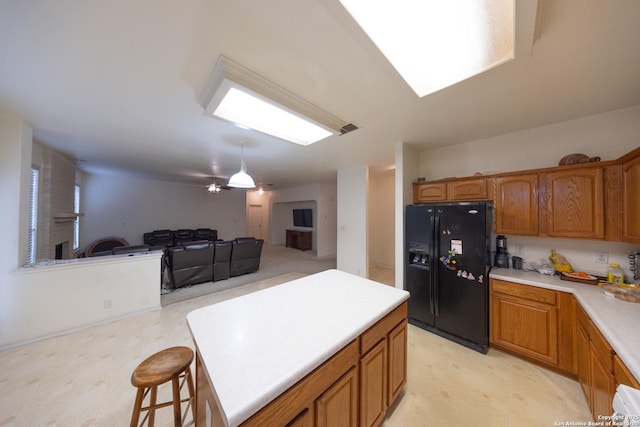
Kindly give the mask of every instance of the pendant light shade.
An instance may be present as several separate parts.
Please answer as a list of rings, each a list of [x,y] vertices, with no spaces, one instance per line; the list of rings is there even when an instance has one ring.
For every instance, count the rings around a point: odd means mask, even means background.
[[[240,188],[255,188],[256,186],[253,179],[247,174],[246,170],[246,166],[243,157],[243,145],[241,145],[241,167],[240,171],[233,175],[232,175],[227,184],[229,187]]]

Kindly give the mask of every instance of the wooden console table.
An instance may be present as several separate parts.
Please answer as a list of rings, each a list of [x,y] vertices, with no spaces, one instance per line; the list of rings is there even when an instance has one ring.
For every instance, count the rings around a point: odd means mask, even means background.
[[[304,231],[288,229],[286,231],[286,247],[291,247],[305,251],[306,250],[312,250],[312,231]]]

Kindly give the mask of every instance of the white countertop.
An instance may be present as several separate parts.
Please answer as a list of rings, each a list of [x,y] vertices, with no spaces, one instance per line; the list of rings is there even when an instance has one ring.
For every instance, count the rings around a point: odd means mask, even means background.
[[[525,272],[520,270],[493,268],[489,277],[518,283],[573,293],[578,301],[618,355],[629,369],[636,379],[640,379],[640,304],[620,300],[604,295],[602,288],[594,285],[584,284],[562,280],[557,276],[544,275],[536,272]]]
[[[187,315],[187,322],[221,410],[223,419],[228,427],[236,427],[313,370],[408,298],[408,292],[336,270],[329,270],[193,311]]]

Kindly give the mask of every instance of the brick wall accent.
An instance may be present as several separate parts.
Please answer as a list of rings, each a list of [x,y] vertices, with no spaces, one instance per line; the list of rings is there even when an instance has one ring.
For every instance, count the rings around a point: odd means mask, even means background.
[[[64,243],[62,258],[67,259],[72,258],[73,226],[72,220],[65,222],[56,221],[55,215],[65,213],[74,213],[75,163],[61,154],[47,147],[43,147],[43,167],[41,171],[41,180],[40,184],[37,247],[37,260],[55,259],[55,245]]]

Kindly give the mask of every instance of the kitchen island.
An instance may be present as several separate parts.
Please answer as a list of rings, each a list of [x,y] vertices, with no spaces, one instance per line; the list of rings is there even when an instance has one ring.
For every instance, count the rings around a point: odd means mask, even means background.
[[[406,380],[406,306],[408,292],[336,270],[328,270],[307,277],[196,310],[188,314],[187,320],[196,348],[196,417],[198,426],[281,425],[330,425],[347,420],[348,425],[376,425],[381,422],[388,406],[397,398]]]

